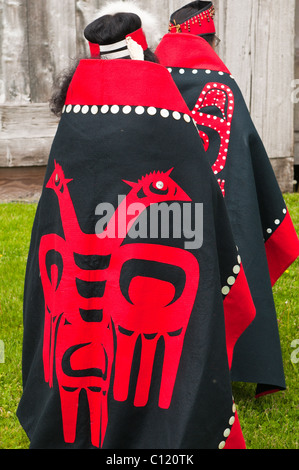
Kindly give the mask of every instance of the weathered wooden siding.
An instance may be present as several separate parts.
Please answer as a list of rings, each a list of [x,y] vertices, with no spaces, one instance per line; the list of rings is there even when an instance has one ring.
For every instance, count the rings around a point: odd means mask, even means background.
[[[57,118],[50,116],[48,104],[34,103],[29,105],[18,104],[17,106],[12,104],[5,104],[0,106],[1,137],[0,141],[2,149],[0,153],[0,167],[30,166],[39,165],[44,165],[48,156],[49,151],[57,126]]]
[[[241,88],[255,124],[262,138],[269,155],[282,189],[286,191],[292,191],[294,171],[294,107],[292,101],[292,93],[291,84],[294,77],[295,4],[295,0],[282,1],[278,0],[230,0],[224,1],[216,0],[215,5],[218,11],[218,26],[219,36],[222,40],[220,48],[220,55],[235,77]]]
[[[294,79],[291,85],[292,87],[292,100],[294,104],[295,112],[295,149],[294,151],[295,165],[299,167],[299,0],[296,0],[296,23],[295,32],[296,30],[295,39],[295,72]],[[296,179],[299,184],[299,173]]]
[[[83,37],[83,29],[93,16],[95,11],[106,2],[99,0],[0,0],[0,167],[20,168],[46,165],[50,147],[57,125],[57,119],[50,114],[47,102],[51,93],[52,82],[56,75],[77,57],[87,53],[87,44]],[[291,85],[294,75],[295,4],[294,0],[215,0],[217,32],[222,41],[218,53],[234,75],[243,92],[254,122],[263,140],[283,190],[292,191],[294,154],[294,107],[291,100]],[[161,27],[161,35],[167,32],[170,13],[187,3],[187,0],[140,0],[139,4],[159,16]]]
[[[51,94],[53,81],[58,73],[73,63],[75,59],[87,52],[86,45],[81,33],[84,26],[94,12],[101,4],[100,0],[79,1],[71,0],[0,0],[0,130],[0,172],[2,167],[20,167],[46,165],[52,140],[56,130],[58,121],[49,111],[48,101]]]

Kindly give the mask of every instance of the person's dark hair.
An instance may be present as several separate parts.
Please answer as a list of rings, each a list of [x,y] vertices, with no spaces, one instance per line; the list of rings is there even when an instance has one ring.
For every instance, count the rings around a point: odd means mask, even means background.
[[[89,42],[101,45],[105,45],[121,41],[129,34],[141,28],[142,25],[141,20],[138,15],[131,13],[118,13],[114,15],[106,15],[99,18],[94,21],[87,26],[84,31],[84,36]],[[53,94],[50,100],[50,110],[57,116],[61,116],[68,88],[79,62],[79,59],[74,65],[60,74],[55,81]],[[144,51],[144,59],[151,62],[160,63],[157,57],[149,48]]]
[[[72,79],[75,72],[79,63],[79,60],[76,60],[74,64],[60,73],[54,81],[53,86],[53,92],[51,97],[49,101],[50,109],[53,114],[59,117],[61,116],[63,107],[65,103],[67,92]]]
[[[200,37],[201,37],[209,43],[209,45],[213,47],[214,42],[215,40],[216,34],[214,33],[209,33],[211,34],[200,35]]]

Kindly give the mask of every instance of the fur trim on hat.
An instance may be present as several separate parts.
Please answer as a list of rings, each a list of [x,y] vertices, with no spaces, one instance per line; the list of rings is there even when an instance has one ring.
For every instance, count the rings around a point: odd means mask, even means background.
[[[156,48],[163,35],[161,31],[161,27],[157,18],[151,13],[141,8],[135,0],[123,1],[117,0],[119,1],[109,1],[101,8],[97,10],[94,16],[94,20],[102,16],[107,15],[113,15],[117,13],[133,13],[139,16],[141,20],[142,24],[142,28],[145,34],[149,47],[153,50]]]

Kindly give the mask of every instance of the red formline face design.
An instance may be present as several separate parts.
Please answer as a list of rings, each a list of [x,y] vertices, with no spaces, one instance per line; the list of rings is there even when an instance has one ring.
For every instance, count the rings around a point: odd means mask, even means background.
[[[71,179],[66,179],[62,167],[55,162],[55,167],[46,187],[54,191],[58,200],[64,238],[54,233],[42,236],[39,249],[39,263],[45,302],[45,315],[43,349],[44,377],[49,386],[53,388],[53,379],[56,374],[59,389],[65,442],[75,443],[79,395],[82,389],[86,391],[90,413],[91,441],[94,446],[99,447],[103,445],[108,422],[108,393],[111,386],[111,373],[113,362],[116,368],[113,389],[114,399],[120,401],[127,400],[133,357],[137,339],[141,336],[141,355],[134,401],[135,406],[147,405],[158,339],[163,338],[165,347],[159,397],[159,407],[167,409],[170,405],[184,342],[185,334],[193,307],[199,283],[199,266],[195,257],[188,251],[170,246],[141,243],[122,244],[129,230],[139,215],[126,215],[126,219],[120,219],[119,212],[123,205],[141,201],[145,208],[162,201],[190,201],[189,197],[170,176],[170,172],[155,172],[143,177],[136,183],[128,183],[131,190],[117,208],[106,229],[109,235],[109,224],[122,220],[127,230],[116,238],[102,237],[82,232],[68,188]],[[184,280],[182,288],[178,291],[170,279],[136,274],[128,281],[127,289],[122,286],[121,279],[124,267],[131,262],[153,263],[162,269],[178,269]],[[108,259],[104,266],[85,269],[76,261],[81,255]],[[80,292],[79,283],[98,285],[101,291],[97,296],[88,297]],[[113,325],[116,332],[116,346],[113,337]]]
[[[200,95],[194,108],[191,113],[197,124],[211,129],[218,133],[220,138],[220,146],[218,155],[216,160],[212,166],[212,170],[216,176],[224,197],[225,195],[225,180],[217,177],[224,169],[228,158],[229,145],[231,133],[231,126],[234,110],[234,96],[232,90],[226,85],[216,82],[211,82],[206,84]],[[200,129],[198,134],[201,136],[206,152],[211,144],[207,133]]]

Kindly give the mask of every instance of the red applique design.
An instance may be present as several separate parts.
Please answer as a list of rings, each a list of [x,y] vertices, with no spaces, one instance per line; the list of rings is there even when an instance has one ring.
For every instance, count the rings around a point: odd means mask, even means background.
[[[234,110],[234,96],[232,91],[228,86],[221,83],[210,82],[206,84],[200,95],[194,108],[192,111],[192,115],[198,125],[208,127],[218,132],[220,139],[220,148],[217,158],[212,167],[214,174],[217,175],[223,171],[227,161],[231,130],[231,126]],[[206,132],[199,130],[199,134],[203,141],[206,152],[210,143]],[[224,196],[225,196],[225,180],[218,178],[217,180]]]
[[[64,238],[54,234],[45,235],[40,239],[39,262],[45,301],[45,312],[43,358],[45,380],[52,388],[55,369],[60,395],[65,442],[71,443],[75,441],[79,395],[82,390],[86,391],[90,413],[91,442],[96,447],[102,447],[108,422],[108,392],[110,387],[112,365],[115,359],[114,398],[122,401],[127,399],[133,355],[137,339],[141,335],[142,345],[138,379],[135,394],[134,406],[143,406],[147,404],[157,342],[163,336],[165,349],[159,399],[159,407],[169,408],[178,369],[186,330],[194,303],[199,281],[199,267],[196,258],[185,250],[172,247],[141,243],[121,244],[139,215],[125,213],[124,208],[132,203],[141,202],[145,208],[153,204],[165,201],[190,201],[189,197],[169,176],[171,171],[152,173],[144,177],[136,183],[128,183],[132,189],[115,211],[104,232],[100,235],[83,233],[80,228],[68,188],[69,179],[65,178],[62,168],[55,161],[55,169],[46,186],[57,194],[64,234]],[[132,274],[124,288],[121,278],[127,263],[137,262],[156,264],[162,270],[178,269],[183,280],[180,290],[168,277],[150,276],[142,273]],[[88,285],[97,285],[100,291],[92,296],[81,293],[81,283]],[[92,258],[94,264],[87,268],[82,266],[78,260],[80,256],[86,259]],[[109,237],[111,223],[117,236]],[[116,331],[117,345],[113,340],[113,323]],[[101,265],[94,262],[95,258],[107,261]]]

